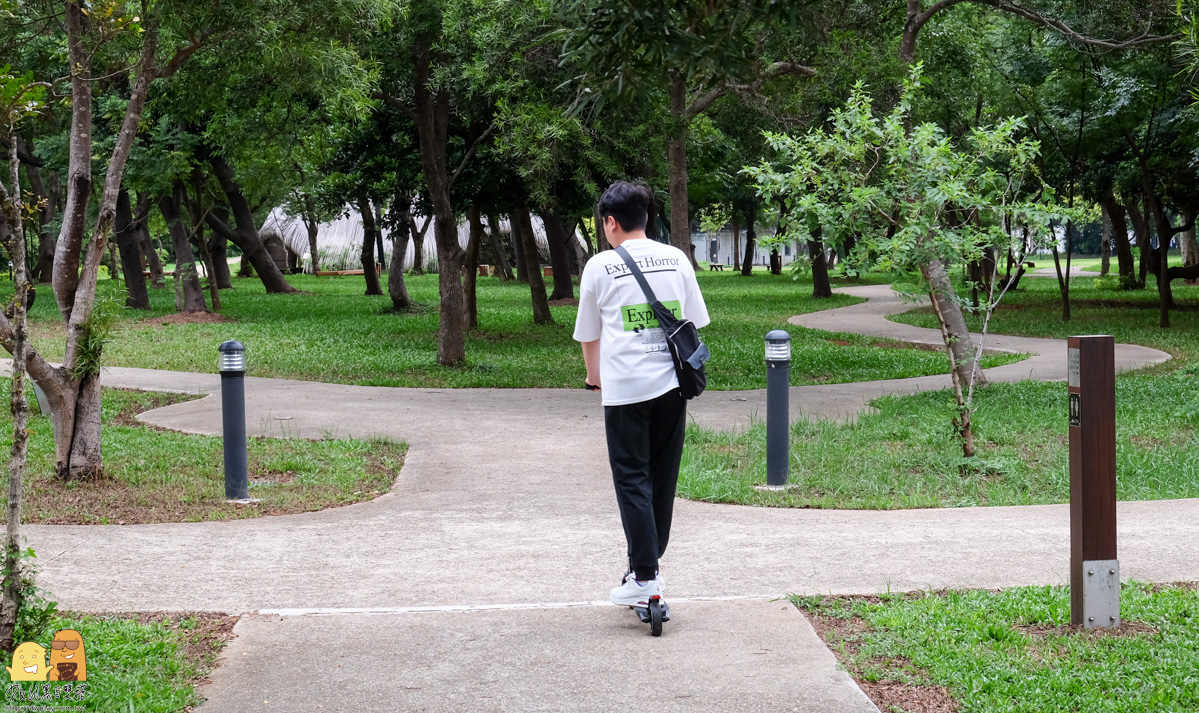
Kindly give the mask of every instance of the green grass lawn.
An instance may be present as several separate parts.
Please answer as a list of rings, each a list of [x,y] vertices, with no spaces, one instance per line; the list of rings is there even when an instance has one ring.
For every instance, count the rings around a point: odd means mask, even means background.
[[[154,310],[148,314],[125,310],[104,352],[103,364],[214,373],[217,363],[216,345],[229,338],[246,343],[250,375],[353,384],[420,387],[581,387],[584,372],[580,349],[571,338],[576,307],[553,306],[555,325],[533,326],[528,286],[480,277],[478,292],[480,330],[467,336],[467,367],[454,369],[436,366],[437,275],[407,278],[410,293],[424,307],[405,314],[390,313],[388,297],[364,297],[361,277],[314,277],[301,275],[288,277],[303,295],[266,295],[256,279],[234,279],[235,289],[222,291],[223,315],[229,323],[175,324],[161,319],[175,310],[170,290],[150,290]],[[710,389],[764,388],[763,336],[773,328],[788,328],[793,335],[792,384],[844,382],[916,376],[948,372],[948,360],[942,353],[910,348],[900,343],[853,335],[834,335],[788,326],[786,320],[793,315],[861,302],[844,295],[825,300],[812,299],[810,282],[759,272],[748,278],[729,272],[698,275],[714,323],[702,332],[714,355],[709,365]],[[63,351],[63,326],[48,288],[42,286],[32,314],[32,341],[47,358],[60,359]],[[1012,361],[1017,356],[987,356],[987,365]],[[101,283],[108,292],[116,291],[112,282]]]
[[[19,701],[11,689],[8,673],[0,669],[7,696],[0,710],[47,710],[83,710],[107,713],[171,713],[188,710],[202,702],[196,686],[215,666],[218,653],[228,639],[236,618],[210,613],[180,614],[98,615],[61,613],[41,622],[31,630],[19,630],[17,642],[35,641],[47,649],[56,631],[69,628],[78,631],[82,639],[87,671],[86,689],[68,699],[62,696],[69,684],[74,692],[79,684],[26,682],[18,684],[25,695],[42,696],[42,687],[47,686],[59,696],[49,700],[36,698]]]
[[[1112,278],[1076,277],[1071,280],[1071,321],[1062,321],[1062,306],[1056,278],[1024,278],[1020,284],[1020,291],[1008,294],[992,317],[990,329],[994,333],[1041,337],[1064,338],[1074,335],[1111,334],[1120,342],[1150,346],[1170,353],[1186,364],[1199,359],[1199,286],[1189,286],[1179,279],[1172,286],[1175,299],[1180,308],[1171,312],[1171,328],[1159,328],[1157,288],[1151,275],[1149,289],[1120,291]],[[935,315],[927,307],[889,317],[893,321],[933,328],[938,327]],[[967,315],[967,322],[972,330],[981,329],[981,318]],[[1167,363],[1157,369],[1166,372],[1178,367],[1177,363]]]
[[[1114,630],[1083,631],[1069,626],[1070,606],[1067,587],[1019,587],[996,592],[980,591],[892,594],[876,597],[792,597],[792,601],[803,610],[844,667],[883,711],[959,711],[963,713],[1040,713],[1050,711],[1084,711],[1088,713],[1181,713],[1199,711],[1199,594],[1193,585],[1148,585],[1128,582],[1122,586],[1122,626]]]
[[[770,506],[871,509],[1043,504],[1069,501],[1069,484],[1065,387],[1058,383],[1024,382],[989,386],[979,394],[975,418],[976,457],[965,460],[950,420],[954,412],[950,393],[945,391],[879,399],[876,412],[864,414],[852,423],[798,421],[792,425],[789,489],[763,493],[752,486],[765,483],[765,428],[761,424],[743,433],[717,433],[691,426],[679,479],[679,495],[690,499]],[[1186,371],[1166,376],[1124,376],[1117,381],[1117,440],[1118,496],[1122,501],[1199,497],[1199,374]]]
[[[28,468],[24,486],[23,522],[46,524],[124,524],[235,519],[318,510],[371,499],[390,490],[404,459],[405,445],[381,441],[252,438],[248,442],[249,493],[261,502],[248,505],[229,504],[224,500],[223,442],[219,437],[184,434],[155,429],[134,420],[138,413],[193,397],[106,389],[102,393],[103,446],[106,477],[94,482],[63,483],[54,477],[55,454],[50,419],[40,415],[30,418]],[[0,432],[5,443],[11,442],[12,420],[6,409],[0,413]],[[0,381],[0,399],[7,403],[10,383]]]
[[[879,399],[876,412],[863,414],[854,423],[800,422],[792,425],[790,489],[780,492],[760,492],[751,486],[765,483],[765,429],[761,425],[739,434],[715,433],[691,427],[678,491],[690,499],[773,506],[878,509],[1055,503],[1068,501],[1068,454],[1065,388],[1062,384],[1031,382],[992,385],[979,391],[975,417],[976,457],[965,460],[951,424],[953,401],[949,391]],[[1091,277],[1076,280],[1075,320],[1062,324],[1055,280],[1025,280],[1026,288],[997,312],[991,326],[997,332],[1056,337],[1100,333],[1114,334],[1119,341],[1144,344],[1170,352],[1176,360],[1117,379],[1117,435],[1118,495],[1123,501],[1199,497],[1199,309],[1199,287],[1177,288],[1177,300],[1187,308],[1174,314],[1174,328],[1158,329],[1153,293],[1099,288]],[[934,317],[923,310],[899,316],[896,320],[935,328]]]
[[[1086,271],[1100,272],[1102,268],[1102,258],[1098,256],[1082,256],[1076,255],[1071,258],[1070,267]],[[1036,271],[1045,268],[1054,270],[1054,263],[1052,253],[1044,255],[1036,255],[1033,259]],[[1171,265],[1181,265],[1181,251],[1174,249],[1169,252]],[[1112,255],[1109,262],[1109,275],[1118,274],[1118,260],[1116,256]],[[1063,271],[1066,263],[1066,258],[1063,254],[1060,259]],[[1134,259],[1139,255],[1139,248],[1133,247]]]

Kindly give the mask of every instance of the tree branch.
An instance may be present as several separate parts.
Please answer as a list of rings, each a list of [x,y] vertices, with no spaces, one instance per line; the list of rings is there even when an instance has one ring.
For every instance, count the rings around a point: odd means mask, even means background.
[[[40,355],[33,345],[26,342],[26,371],[35,382],[41,385],[54,383],[58,375],[59,370],[54,367]],[[15,334],[13,326],[6,315],[0,310],[0,345],[11,354],[15,348]]]
[[[27,147],[32,145],[28,140],[22,141],[18,135],[14,134],[16,137],[18,157],[21,163],[36,168],[40,168],[45,166],[45,162],[32,153],[32,151]],[[6,153],[11,149],[7,136],[0,136],[0,145]],[[50,86],[45,83],[37,83],[47,86]]]
[[[168,78],[177,72],[186,60],[202,47],[207,39],[217,33],[214,29],[205,32],[198,37],[192,32],[190,36],[190,44],[176,51],[172,57],[165,66],[156,69],[155,78]]]
[[[912,23],[912,27],[916,33],[935,15],[943,10],[967,0],[940,0],[913,18]]]
[[[784,74],[789,74],[797,76],[812,77],[817,76],[817,71],[811,68],[792,61],[780,61],[772,64],[764,74],[768,78],[778,76]]]
[[[375,97],[387,104],[415,122],[418,119],[414,109],[407,104],[390,94],[385,92],[380,91],[375,93]]]
[[[985,0],[998,10],[1016,15],[1050,28],[1076,42],[1109,50],[1121,50],[1146,45],[1177,41],[1184,36],[1178,33],[1164,36],[1145,33],[1132,39],[1121,41],[1099,39],[1086,36],[1072,29],[1063,21],[1047,17],[1038,12],[1023,7],[1009,0]]]
[[[715,101],[726,93],[731,85],[724,85],[722,84],[692,102],[685,110],[685,114],[688,118],[693,117],[707,110]]]
[[[808,78],[817,76],[818,72],[814,69],[792,61],[780,61],[772,64],[764,71],[750,84],[726,84],[713,90],[707,95],[698,99],[692,106],[703,105],[692,111],[692,107],[688,108],[688,117],[693,116],[708,108],[710,104],[730,89],[740,93],[757,94],[766,80],[783,75],[790,75]]]
[[[455,182],[475,153],[477,149],[495,130],[498,127],[493,123],[476,139],[470,147],[454,172],[449,178],[448,185],[452,187]]]
[[[208,211],[204,216],[206,222],[212,230],[225,239],[236,243],[237,237],[232,229],[212,211]]]

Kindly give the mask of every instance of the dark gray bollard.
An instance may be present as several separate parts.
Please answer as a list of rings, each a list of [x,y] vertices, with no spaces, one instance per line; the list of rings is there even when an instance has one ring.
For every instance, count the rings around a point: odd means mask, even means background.
[[[791,356],[791,336],[783,330],[773,330],[767,334],[765,352],[767,368],[767,487],[781,487],[787,485],[789,470],[789,368]]]
[[[244,382],[245,374],[245,346],[237,340],[230,340],[219,345],[222,403],[222,414],[225,470],[225,495],[227,500],[249,500],[248,483]]]

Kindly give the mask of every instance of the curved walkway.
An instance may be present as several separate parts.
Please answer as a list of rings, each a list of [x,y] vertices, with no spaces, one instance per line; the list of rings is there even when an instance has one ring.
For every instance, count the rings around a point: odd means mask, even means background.
[[[663,639],[650,641],[628,611],[596,605],[625,564],[621,530],[611,491],[599,399],[584,390],[453,390],[377,388],[266,379],[247,380],[248,430],[261,435],[387,437],[407,440],[411,451],[392,492],[373,501],[317,513],[227,522],[126,526],[31,526],[27,531],[42,568],[41,583],[69,610],[216,610],[247,613],[212,685],[204,711],[262,710],[265,699],[287,710],[612,710],[653,684],[665,710],[873,710],[794,609],[771,598],[787,593],[860,593],[933,587],[995,587],[1067,581],[1069,553],[1067,506],[890,511],[785,510],[678,501],[671,548],[664,562],[675,617]],[[1120,562],[1127,577],[1159,581],[1199,579],[1199,563],[1190,544],[1199,539],[1199,500],[1120,504]],[[909,308],[884,287],[846,289],[869,302],[792,319],[804,327],[939,343],[939,332],[890,323],[884,315]],[[945,387],[948,376],[792,389],[793,416],[849,417],[876,396]],[[1063,342],[1002,337],[993,346],[1038,355],[988,372],[993,380],[1064,378]],[[762,392],[708,392],[690,409],[695,421],[713,428],[742,428],[765,409]],[[103,375],[106,386],[213,394],[220,388],[217,376],[114,368]],[[219,395],[143,413],[143,421],[188,432],[219,433]],[[1169,358],[1153,349],[1120,346],[1121,368],[1134,368]]]

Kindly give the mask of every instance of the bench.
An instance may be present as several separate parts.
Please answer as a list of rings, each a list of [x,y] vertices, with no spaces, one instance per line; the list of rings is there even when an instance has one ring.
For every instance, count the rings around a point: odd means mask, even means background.
[[[720,263],[709,263],[709,271],[723,271],[725,265]]]

